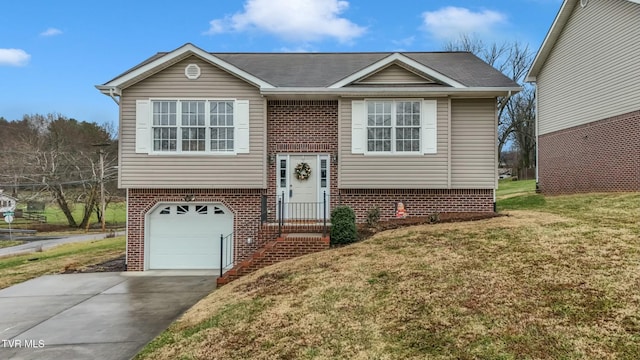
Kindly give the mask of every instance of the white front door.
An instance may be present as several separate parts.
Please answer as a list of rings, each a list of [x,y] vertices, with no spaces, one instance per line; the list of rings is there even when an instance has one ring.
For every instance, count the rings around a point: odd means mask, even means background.
[[[314,219],[321,219],[323,216],[322,210],[324,208],[324,195],[326,192],[328,208],[329,180],[329,155],[304,155],[292,154],[290,155],[279,155],[277,164],[278,168],[277,189],[277,197],[282,205],[282,214],[285,219],[305,220]],[[301,178],[295,168],[304,166],[306,163],[310,170],[308,178]]]

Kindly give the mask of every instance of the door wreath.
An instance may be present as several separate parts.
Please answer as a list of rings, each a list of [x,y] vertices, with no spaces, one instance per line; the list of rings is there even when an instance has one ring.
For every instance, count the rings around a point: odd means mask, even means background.
[[[295,169],[296,178],[299,180],[306,180],[310,177],[311,171],[310,165],[306,162],[302,162],[297,165]]]

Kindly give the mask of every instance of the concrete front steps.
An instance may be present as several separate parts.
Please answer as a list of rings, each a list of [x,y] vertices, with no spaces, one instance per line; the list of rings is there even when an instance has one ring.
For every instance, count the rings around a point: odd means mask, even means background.
[[[261,248],[254,253],[248,259],[241,262],[228,271],[221,277],[217,279],[218,286],[226,284],[234,280],[264,267],[286,260],[308,254],[328,249],[330,244],[329,235],[325,236],[321,233],[291,232],[283,232],[282,235],[274,240],[267,243]]]

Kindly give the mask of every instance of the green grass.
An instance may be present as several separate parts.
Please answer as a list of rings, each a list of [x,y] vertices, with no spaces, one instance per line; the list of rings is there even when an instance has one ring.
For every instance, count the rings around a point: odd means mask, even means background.
[[[108,223],[124,224],[126,220],[126,204],[123,202],[108,204],[106,211],[105,221]],[[57,205],[51,204],[47,204],[44,214],[47,218],[47,222],[53,224],[67,224],[67,219]],[[84,209],[82,205],[76,204],[73,209],[72,213],[76,221],[81,221],[83,212]],[[93,225],[98,221],[94,212],[89,220]]]
[[[97,264],[121,256],[125,250],[125,238],[120,236],[115,238],[69,244],[65,244],[45,251],[0,258],[0,289],[43,275],[60,273],[66,270],[71,270]]]
[[[0,243],[0,248],[12,247],[13,246],[20,245],[24,243],[24,241],[6,240],[1,240]]]
[[[516,194],[535,193],[535,180],[522,180],[514,181],[510,179],[499,179],[498,189],[496,195],[498,199]]]
[[[640,359],[640,304],[638,297],[640,278],[640,193],[598,194],[544,197],[523,186],[499,201],[502,206],[517,210],[504,211],[507,216],[473,222],[424,225],[381,232],[365,241],[275,264],[226,285],[203,299],[143,350],[138,359],[436,359]]]
[[[108,225],[124,225],[126,222],[126,203],[122,202],[112,203],[107,206],[105,220]],[[68,221],[59,207],[55,204],[47,203],[43,214],[47,219],[47,224],[56,225],[67,225]],[[81,222],[83,210],[83,205],[77,204],[72,208],[72,213],[77,222]],[[11,226],[20,227],[25,227],[22,225],[28,225],[34,223],[26,219],[16,218]],[[94,224],[98,223],[95,213],[92,213],[90,220],[90,224]],[[8,224],[2,222],[0,224],[0,228],[8,228]],[[26,209],[26,204],[21,204],[19,203],[17,207],[18,208]]]
[[[496,193],[497,203],[496,203],[498,212],[499,211],[525,209],[538,209],[545,206],[546,200],[542,195],[535,193],[535,180],[525,180],[513,181],[510,179],[504,179],[499,181],[499,186]]]

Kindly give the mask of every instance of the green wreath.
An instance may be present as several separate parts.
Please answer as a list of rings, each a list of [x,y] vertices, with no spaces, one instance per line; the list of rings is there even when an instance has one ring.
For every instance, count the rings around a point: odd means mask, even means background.
[[[296,176],[298,180],[306,180],[310,177],[311,171],[310,165],[306,162],[302,162],[297,165],[295,169]]]

